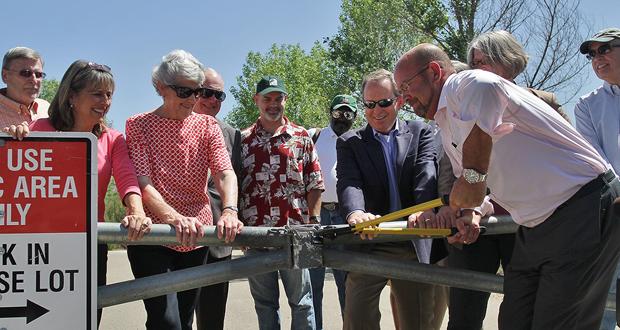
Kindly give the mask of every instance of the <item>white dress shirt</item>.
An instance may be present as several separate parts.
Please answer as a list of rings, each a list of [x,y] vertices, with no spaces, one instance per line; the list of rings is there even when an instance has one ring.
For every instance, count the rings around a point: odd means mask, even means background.
[[[567,200],[584,185],[606,171],[610,167],[591,145],[555,111],[543,101],[528,91],[492,73],[480,70],[470,70],[449,76],[442,89],[435,120],[440,128],[445,153],[451,160],[455,176],[460,177],[462,173],[462,145],[475,124],[492,137],[493,146],[490,159],[487,184],[491,191],[491,198],[507,210],[518,224],[533,227],[541,223],[553,213],[556,208]]]

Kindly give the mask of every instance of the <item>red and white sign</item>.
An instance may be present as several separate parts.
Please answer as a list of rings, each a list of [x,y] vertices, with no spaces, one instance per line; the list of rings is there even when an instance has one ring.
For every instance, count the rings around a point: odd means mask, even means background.
[[[13,329],[96,329],[96,290],[97,173],[97,141],[91,133],[33,133],[21,142],[4,135],[0,135],[0,328]]]

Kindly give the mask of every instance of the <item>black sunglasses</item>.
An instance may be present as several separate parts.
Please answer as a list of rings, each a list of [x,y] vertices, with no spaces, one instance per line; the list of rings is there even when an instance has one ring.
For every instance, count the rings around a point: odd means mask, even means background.
[[[173,85],[168,85],[168,88],[169,87],[176,92],[177,97],[184,99],[189,97],[193,95],[197,96],[201,96],[201,95],[203,88],[198,87],[200,88],[192,89],[192,88]]]
[[[591,61],[598,55],[603,55],[607,54],[611,52],[612,48],[616,48],[620,47],[620,44],[616,44],[606,43],[598,47],[598,49],[594,50],[590,49],[586,55],[586,58],[590,61]]]
[[[93,70],[109,73],[111,74],[111,69],[109,66],[96,63],[92,62],[87,63],[87,67]]]
[[[395,101],[395,99],[381,99],[383,100],[373,101],[364,101],[363,103],[365,106],[366,107],[370,109],[374,109],[376,105],[378,105],[383,108],[391,106]]]
[[[343,117],[347,120],[353,120],[355,117],[355,113],[351,111],[333,110],[330,114],[332,118],[337,119]]]
[[[199,94],[200,97],[205,98],[210,98],[211,96],[215,96],[215,98],[221,102],[223,102],[226,98],[226,93],[222,91],[212,89],[208,88],[202,88]]]
[[[27,69],[20,70],[18,71],[14,70],[6,69],[7,71],[16,72],[21,76],[25,78],[29,78],[34,74],[37,79],[41,79],[46,77],[46,73],[38,71],[35,71]]]

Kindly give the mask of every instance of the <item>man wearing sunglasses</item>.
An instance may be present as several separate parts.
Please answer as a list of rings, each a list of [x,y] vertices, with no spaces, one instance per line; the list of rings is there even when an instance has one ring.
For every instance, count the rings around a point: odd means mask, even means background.
[[[224,324],[229,283],[228,281],[200,288],[196,311],[197,329],[202,330],[224,330]],[[193,112],[216,117],[226,96],[224,89],[224,80],[218,72],[211,68],[204,70],[205,76],[203,87],[198,95],[199,97],[194,106]],[[226,146],[235,173],[239,178],[241,167],[241,136],[240,131],[232,127],[223,121],[216,118],[222,132]],[[219,220],[223,206],[221,198],[215,187],[215,183],[211,177],[208,182],[208,191],[214,223]],[[223,261],[231,260],[232,246],[210,246],[208,250],[206,261],[207,264]]]
[[[437,198],[436,167],[436,150],[434,145],[432,129],[422,121],[405,121],[397,119],[399,95],[392,74],[386,70],[378,70],[367,75],[362,82],[362,95],[367,125],[360,129],[344,133],[337,142],[337,190],[341,216],[351,225],[372,220],[380,216]],[[387,278],[350,271],[347,276],[344,329],[380,329],[379,295],[389,279]],[[434,289],[432,285],[391,278],[391,287],[398,309],[398,323],[402,329],[433,329],[434,309]],[[432,239],[415,239],[411,241],[387,243],[364,244],[354,248],[358,251],[400,260],[406,262],[430,263]]]
[[[29,123],[37,119],[48,117],[49,102],[37,98],[39,94],[42,82],[45,75],[43,71],[43,61],[39,53],[32,49],[25,47],[16,47],[9,50],[4,56],[2,64],[2,81],[6,84],[6,88],[0,90],[0,128],[23,123],[24,122]]]
[[[309,131],[318,154],[325,186],[325,190],[321,196],[320,225],[336,225],[345,223],[341,216],[336,189],[336,141],[343,134],[351,129],[357,114],[357,101],[352,95],[338,95],[333,98],[329,110],[329,126],[321,129],[310,129]],[[322,304],[325,273],[325,268],[312,268],[310,272],[313,300],[316,318],[317,330],[323,330],[322,313]],[[346,271],[332,269],[333,276],[337,287],[341,312],[344,316]]]
[[[591,61],[592,68],[597,76],[603,81],[602,86],[580,98],[575,108],[576,128],[612,166],[616,173],[620,173],[620,137],[619,133],[620,113],[620,28],[609,28],[598,32],[582,43],[579,50]],[[606,309],[600,329],[614,329],[617,323],[616,312]],[[615,296],[616,292],[618,274],[620,270],[620,264],[612,281],[609,293]]]
[[[434,44],[420,44],[403,55],[396,64],[395,79],[405,100],[418,114],[435,121],[439,127],[445,154],[449,157],[457,180],[451,190],[450,205],[455,213],[463,215],[450,224],[433,223],[439,227],[456,226],[460,231],[455,236],[466,244],[477,238],[483,209],[471,209],[489,203],[485,198],[488,184],[491,199],[507,210],[519,226],[510,265],[504,271],[504,297],[499,316],[499,329],[598,329],[620,250],[620,220],[614,209],[614,201],[620,194],[620,184],[610,166],[588,142],[552,108],[533,94],[492,73],[481,70],[468,70],[456,74],[447,54]]]

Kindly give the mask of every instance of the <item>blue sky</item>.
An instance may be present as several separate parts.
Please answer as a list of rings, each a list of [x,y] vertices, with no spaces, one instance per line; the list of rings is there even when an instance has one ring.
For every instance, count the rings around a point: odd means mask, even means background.
[[[4,28],[3,35],[0,39],[0,53],[18,45],[27,46],[38,50],[45,59],[45,71],[49,78],[60,79],[68,66],[76,59],[84,59],[109,65],[113,70],[117,86],[109,116],[117,130],[124,131],[124,122],[130,115],[151,110],[161,104],[161,99],[155,92],[150,80],[151,70],[168,51],[179,48],[190,52],[206,65],[213,67],[222,74],[226,82],[226,90],[235,84],[249,51],[265,52],[273,43],[298,43],[308,50],[315,41],[335,34],[339,26],[340,0],[208,1],[133,1],[129,0],[89,1],[54,0],[50,1],[4,1],[0,15]],[[581,8],[595,31],[608,26],[619,25],[620,0],[584,0]],[[580,94],[584,94],[598,86],[600,82],[588,67],[589,80]],[[235,102],[231,96],[223,104],[222,115],[231,110]],[[565,107],[572,116],[574,101]]]

